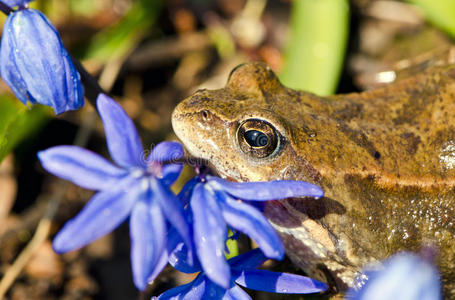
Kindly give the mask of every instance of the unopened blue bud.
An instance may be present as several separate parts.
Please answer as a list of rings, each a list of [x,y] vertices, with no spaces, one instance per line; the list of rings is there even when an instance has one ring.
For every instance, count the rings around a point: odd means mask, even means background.
[[[52,107],[57,114],[83,106],[83,89],[79,74],[75,68],[68,53],[64,47],[56,29],[42,13],[33,9],[25,9],[10,13],[4,25],[0,51],[0,74],[3,80],[10,86],[14,93],[25,105],[27,102],[44,104]]]

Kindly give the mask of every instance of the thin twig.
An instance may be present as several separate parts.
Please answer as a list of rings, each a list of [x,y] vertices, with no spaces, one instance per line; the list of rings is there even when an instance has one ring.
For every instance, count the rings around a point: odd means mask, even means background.
[[[163,39],[157,42],[152,42],[141,47],[130,56],[125,64],[126,69],[142,70],[151,66],[158,65],[162,65],[171,61],[179,59],[182,56],[187,53],[197,51],[211,47],[213,44],[208,35],[203,32],[198,32],[196,33],[190,33],[183,36]]]
[[[14,9],[13,9],[1,1],[0,2],[0,11],[4,13],[5,15],[9,15],[10,13],[14,12]]]
[[[11,267],[9,267],[0,282],[0,299],[2,299],[10,287],[33,255],[45,241],[49,235],[52,223],[52,217],[56,210],[58,205],[59,200],[64,194],[68,186],[68,182],[64,182],[59,185],[57,190],[54,195],[50,200],[48,206],[45,216],[40,221],[32,239],[16,259]]]

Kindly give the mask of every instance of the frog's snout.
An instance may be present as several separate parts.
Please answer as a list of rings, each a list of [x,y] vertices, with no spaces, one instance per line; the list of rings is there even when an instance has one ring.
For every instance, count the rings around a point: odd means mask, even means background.
[[[171,119],[172,126],[175,133],[182,141],[182,135],[185,131],[184,129],[186,120],[184,111],[182,111],[182,102],[175,107],[175,108],[172,114]]]

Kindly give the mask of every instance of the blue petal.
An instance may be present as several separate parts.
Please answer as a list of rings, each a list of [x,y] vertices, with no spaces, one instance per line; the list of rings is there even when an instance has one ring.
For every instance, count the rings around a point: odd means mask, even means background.
[[[115,188],[97,193],[86,205],[78,215],[66,223],[63,228],[57,235],[53,242],[53,248],[58,253],[62,253],[80,248],[105,235],[113,230],[128,217],[140,191],[140,184],[136,183],[130,178],[126,178],[119,183]]]
[[[172,185],[177,179],[181,172],[183,168],[183,163],[179,162],[174,164],[168,164],[161,166],[160,162],[171,161],[176,161],[184,156],[184,152],[183,148],[181,144],[176,142],[161,142],[154,147],[151,153],[148,157],[146,161],[147,165],[159,164],[161,168],[161,178],[165,185]]]
[[[64,59],[63,61],[64,63],[67,92],[67,99],[69,100],[64,102],[64,106],[62,112],[70,110],[74,110],[79,108],[83,106],[84,102],[84,89],[82,84],[80,75],[75,67],[69,54],[62,45],[61,54]]]
[[[297,294],[318,293],[327,290],[327,285],[323,283],[308,277],[293,274],[273,272],[265,270],[247,269],[232,269],[233,275],[235,278],[235,282],[240,285],[250,289],[276,293]]]
[[[166,266],[168,263],[168,254],[166,250],[162,251],[162,252],[160,257],[159,257],[157,262],[152,272],[149,276],[147,280],[147,282],[151,282],[155,280],[156,278]]]
[[[162,182],[156,178],[152,177],[150,181],[153,194],[153,201],[157,201],[160,205],[163,212],[167,219],[170,223],[176,230],[183,240],[190,250],[193,246],[192,241],[190,235],[190,229],[187,221],[185,217],[183,206],[182,204],[168,187],[164,186]],[[188,260],[192,261],[191,256]]]
[[[233,199],[222,192],[217,193],[219,199],[223,199],[225,201],[219,201],[225,221],[233,228],[242,232],[255,241],[267,257],[281,260],[284,255],[284,248],[280,238],[275,230],[261,212],[252,206]]]
[[[79,75],[61,41],[57,31],[49,21],[40,11],[30,9],[16,11],[9,15],[4,27],[0,57],[1,61],[0,68],[1,76],[12,89],[16,96],[24,103],[39,103],[53,107],[57,114],[70,110],[77,109],[83,105],[83,90]]]
[[[147,190],[141,197],[144,198],[135,204],[130,219],[131,254],[131,258],[134,283],[139,290],[143,291],[147,287],[148,281],[165,249],[166,223],[159,204],[155,201],[150,201],[150,194]]]
[[[193,178],[186,182],[185,184],[177,196],[178,198],[182,203],[185,207],[189,202],[191,197],[195,186],[199,181],[198,177],[193,177]]]
[[[293,197],[302,197],[306,196],[315,197],[323,197],[323,191],[318,186],[302,181],[288,181],[288,180],[264,182],[232,182],[213,176],[207,176],[207,179],[210,185],[215,189],[225,191],[235,197],[246,200],[254,200],[258,201],[283,199]]]
[[[110,188],[123,177],[128,173],[126,171],[115,166],[105,159],[97,154],[77,146],[56,146],[39,152],[38,156],[44,168],[49,172],[55,175],[85,188],[95,190],[104,190]]]
[[[206,291],[207,285],[207,279],[205,276],[201,276],[199,275],[193,282],[191,289],[185,294],[184,294],[183,298],[178,298],[180,299],[185,300],[208,299],[203,297]]]
[[[181,272],[186,273],[193,273],[201,271],[202,269],[198,261],[199,260],[194,259],[191,261],[188,260],[194,256],[189,251],[187,247],[184,243],[180,236],[176,232],[175,228],[171,228],[168,232],[168,248],[169,256],[168,260],[170,264],[176,269]]]
[[[207,280],[206,286],[204,294],[201,299],[208,299],[215,300],[230,299],[229,295],[228,294],[228,289],[221,287],[213,282],[209,280]],[[235,284],[230,282],[230,286],[234,286]]]
[[[384,269],[380,271],[369,272],[368,276],[370,277],[365,286],[359,291],[355,291],[351,289],[348,293],[349,299],[360,300],[374,300],[378,299],[389,300],[395,299],[406,300],[435,300],[442,299],[441,290],[440,277],[437,270],[433,265],[414,254],[408,253],[400,253],[388,259],[384,264]]]
[[[238,268],[236,269],[245,268],[256,268],[260,266],[266,261],[269,259],[263,253],[259,248],[257,248],[240,255],[238,255],[228,260],[229,265],[233,268]]]
[[[233,287],[228,290],[223,300],[251,300],[251,297],[244,291],[239,287],[236,285],[233,286]]]
[[[16,64],[15,56],[14,52],[17,46],[12,34],[9,33],[11,32],[13,18],[10,17],[6,19],[4,24],[0,52],[0,74],[2,78],[8,85],[16,96],[23,104],[27,104],[28,100],[32,103],[36,103],[35,99],[29,96],[27,90],[27,86],[20,73],[18,68]]]
[[[195,186],[190,203],[191,208],[194,218],[194,240],[198,257],[205,273],[212,281],[227,289],[230,285],[230,269],[224,257],[224,246],[227,235],[226,225],[215,197],[215,194],[205,189],[203,184],[200,183]]]
[[[151,153],[147,158],[147,163],[150,163],[154,161],[160,162],[169,161],[176,161],[180,159],[184,156],[184,151],[183,147],[180,143],[172,141],[166,141],[158,143],[153,149]]]
[[[119,165],[125,167],[144,167],[144,155],[141,142],[133,122],[119,104],[104,94],[99,94],[97,101],[97,106],[104,125],[108,149],[113,160]]]
[[[151,299],[162,300],[191,300],[204,299],[203,297],[206,287],[207,282],[206,281],[206,277],[199,274],[196,279],[189,283],[169,290],[165,292],[159,296]]]
[[[21,6],[27,4],[33,0],[3,0],[1,1],[10,7]]]
[[[173,184],[178,178],[183,168],[183,164],[168,164],[163,166],[162,165],[162,169],[161,180],[162,180],[164,184],[169,186]]]

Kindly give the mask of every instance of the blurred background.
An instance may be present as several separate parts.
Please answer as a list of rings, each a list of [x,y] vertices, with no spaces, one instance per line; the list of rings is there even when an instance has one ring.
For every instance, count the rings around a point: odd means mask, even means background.
[[[405,78],[430,66],[453,63],[455,59],[453,40],[455,33],[455,0],[412,0],[406,1],[350,0],[118,0],[35,0],[31,6],[43,11],[58,29],[67,48],[122,106],[136,123],[146,149],[165,139],[175,139],[170,122],[172,110],[178,102],[200,88],[214,89],[223,87],[231,70],[240,63],[251,61],[264,61],[276,72],[285,85],[322,95],[363,91]],[[36,156],[37,151],[56,145],[78,143],[108,158],[102,125],[93,108],[88,101],[82,110],[55,116],[45,106],[25,107],[16,99],[4,82],[0,81],[0,274],[0,298],[16,300],[25,299],[108,299],[112,300],[147,299],[177,285],[188,282],[194,277],[166,269],[145,293],[140,293],[133,287],[129,259],[129,235],[126,223],[111,234],[80,250],[59,256],[52,251],[51,240],[60,227],[81,209],[94,193],[61,181],[46,173],[41,167]],[[303,274],[285,261],[266,265],[273,270]],[[291,299],[291,297],[251,292],[253,299]],[[251,247],[250,242],[240,240],[239,249]],[[292,299],[324,299],[324,297],[296,297]]]

